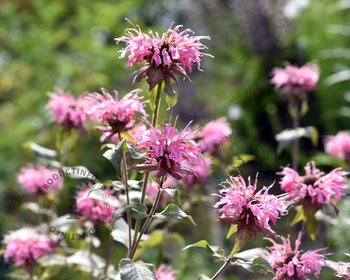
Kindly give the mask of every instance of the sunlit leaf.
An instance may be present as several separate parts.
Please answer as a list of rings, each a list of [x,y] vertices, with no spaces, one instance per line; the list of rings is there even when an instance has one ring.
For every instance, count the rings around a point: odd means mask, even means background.
[[[108,150],[104,152],[103,156],[111,162],[119,178],[121,177],[121,163],[122,157],[124,150],[124,145],[125,141],[124,139],[118,143],[119,144],[113,147],[109,146],[109,148]]]
[[[187,218],[192,224],[196,225],[196,224],[191,216],[187,214],[176,205],[174,204],[169,204],[162,212],[154,214],[156,215],[154,216],[164,221],[170,222],[172,221],[179,220],[185,218]]]
[[[121,279],[124,280],[155,280],[157,279],[154,272],[154,266],[149,264],[144,263],[140,261],[134,262],[132,260],[128,259],[122,259],[119,264],[119,270],[121,275]]]

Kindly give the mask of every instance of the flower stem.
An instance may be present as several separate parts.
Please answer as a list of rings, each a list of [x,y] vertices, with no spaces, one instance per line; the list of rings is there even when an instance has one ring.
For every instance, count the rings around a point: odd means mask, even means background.
[[[213,276],[211,279],[212,280],[214,280],[218,278],[219,276],[225,269],[230,263],[231,259],[229,257],[225,262]]]
[[[152,118],[152,124],[155,128],[157,125],[159,110],[161,102],[161,96],[162,82],[157,85],[157,90],[155,102],[155,106]],[[141,192],[140,204],[143,204],[145,200],[147,187],[149,176],[149,172],[145,172],[144,174],[143,183],[142,187]],[[137,220],[136,223],[135,228],[135,232],[133,237],[133,241],[132,243],[134,247],[136,240],[137,242],[137,236],[139,231],[141,227],[141,220]],[[131,245],[130,247],[129,246],[130,250],[132,249]],[[131,250],[130,253],[131,255]]]
[[[141,229],[138,237],[136,241],[130,251],[129,258],[132,259],[133,259],[135,253],[139,243],[140,242],[143,235],[147,230],[149,226],[158,207],[160,201],[162,190],[163,185],[164,181],[164,176],[162,176],[160,181],[157,193],[156,198],[151,209],[149,214],[144,224]]]
[[[299,154],[299,139],[297,136],[293,144],[293,151],[292,166],[294,170],[297,170],[298,166]],[[299,101],[291,101],[295,104],[291,105],[294,107],[295,111],[295,113],[293,117],[293,129],[295,130],[299,128],[300,122],[300,106]]]
[[[128,184],[128,180],[127,165],[124,150],[122,153],[122,160],[121,173],[121,177],[122,181],[125,186],[125,191],[127,203],[127,205],[130,205],[129,188]],[[128,231],[128,234],[129,248],[131,248],[132,241],[131,236],[131,229],[132,225],[131,216],[129,212],[127,212]],[[121,135],[119,132],[119,138],[121,141]]]

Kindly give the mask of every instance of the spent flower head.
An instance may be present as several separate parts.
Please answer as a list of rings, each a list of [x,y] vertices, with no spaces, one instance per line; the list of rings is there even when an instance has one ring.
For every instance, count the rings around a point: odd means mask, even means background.
[[[76,98],[69,93],[62,90],[58,90],[57,92],[49,93],[49,101],[47,105],[50,110],[51,110],[54,121],[56,124],[61,126],[68,130],[74,128],[80,130],[81,132],[85,131],[85,124],[92,119],[89,116],[86,112],[90,106],[90,102],[82,96]]]
[[[290,197],[296,201],[301,203],[305,206],[310,204],[318,208],[322,208],[323,205],[333,205],[333,199],[339,200],[342,196],[342,190],[346,185],[346,176],[348,173],[339,168],[333,169],[331,172],[327,173],[320,171],[316,166],[314,162],[308,162],[305,167],[305,175],[303,176],[291,168],[285,167],[280,174],[282,177],[280,184],[283,191],[289,193]]]
[[[15,266],[25,266],[29,268],[40,258],[51,253],[53,249],[54,245],[53,241],[49,236],[42,234],[36,230],[32,228],[23,228],[5,235],[3,243],[4,242],[6,246],[4,254],[4,258],[7,263],[10,260],[12,260]]]
[[[285,204],[283,200],[283,196],[277,196],[267,193],[272,186],[263,188],[256,192],[257,182],[256,178],[254,185],[251,184],[250,177],[248,179],[248,185],[241,175],[236,177],[231,177],[225,182],[221,184],[224,188],[219,190],[220,194],[216,194],[220,199],[214,206],[220,214],[219,220],[225,222],[235,225],[237,225],[237,233],[244,231],[255,235],[258,231],[268,235],[276,234],[271,228],[270,223],[274,225],[276,224],[278,218],[287,213]]]
[[[300,67],[295,66],[287,63],[285,68],[274,68],[272,72],[273,76],[270,83],[274,84],[277,90],[288,95],[293,98],[304,98],[307,93],[316,89],[316,86],[319,79],[319,69],[317,65],[310,63],[308,63]]]
[[[270,252],[262,256],[270,265],[275,274],[273,280],[304,280],[309,279],[307,275],[313,275],[318,278],[322,267],[326,265],[325,260],[325,255],[321,253],[324,249],[311,250],[304,252],[300,250],[301,240],[302,233],[300,233],[293,249],[289,238],[280,237],[282,243],[280,244],[270,239],[272,246],[268,250]]]
[[[179,25],[169,29],[161,35],[150,31],[144,34],[139,26],[126,29],[125,36],[115,39],[117,43],[124,42],[126,46],[121,51],[121,58],[128,56],[127,67],[132,67],[134,63],[144,65],[136,74],[133,82],[138,82],[147,75],[147,81],[151,89],[165,80],[166,86],[166,91],[169,93],[173,92],[170,83],[170,79],[175,79],[177,74],[187,79],[187,73],[191,73],[193,64],[197,64],[198,69],[200,70],[201,60],[203,56],[211,56],[203,51],[207,47],[201,43],[201,39],[211,39],[207,36],[193,36],[194,32],[190,29],[180,30],[182,26]]]
[[[176,119],[174,125],[169,123],[165,124],[160,129],[156,128],[147,121],[149,128],[138,140],[138,149],[141,150],[145,149],[146,155],[146,162],[143,164],[137,164],[133,166],[134,169],[141,170],[155,171],[155,175],[159,177],[165,176],[167,173],[176,179],[180,180],[186,175],[195,174],[193,168],[189,167],[187,163],[197,163],[202,160],[200,153],[200,150],[192,139],[192,131],[189,129],[189,124],[180,132],[176,127]]]

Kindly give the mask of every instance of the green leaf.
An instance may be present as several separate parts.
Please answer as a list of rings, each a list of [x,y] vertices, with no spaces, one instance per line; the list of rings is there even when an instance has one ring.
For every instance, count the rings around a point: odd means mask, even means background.
[[[187,218],[192,224],[196,225],[196,224],[191,216],[187,214],[176,205],[174,204],[169,204],[162,212],[158,213],[155,214],[156,217],[164,221],[170,222],[171,221],[179,220],[185,218]]]
[[[233,226],[232,224],[229,230],[226,238],[228,239],[234,234],[237,232],[237,225],[233,224]]]
[[[155,88],[154,88],[150,91],[149,92],[149,104],[152,111],[154,112],[155,108],[155,103],[157,92],[156,86]]]
[[[318,209],[318,208],[312,205],[306,205],[308,206],[304,206],[304,210],[305,222],[309,234],[311,239],[314,240],[315,240],[317,227],[317,221],[315,215]]]
[[[203,275],[199,275],[197,279],[198,280],[208,280],[212,279],[207,276],[202,274]]]
[[[133,143],[136,143],[136,140],[134,136],[126,131],[122,131],[121,133],[121,137],[126,140]]]
[[[224,250],[217,246],[212,246],[205,240],[201,240],[193,244],[188,245],[184,248],[181,250],[186,250],[190,248],[203,248],[207,251],[205,252],[209,253],[209,254],[219,258],[224,258]]]
[[[34,142],[30,141],[31,142],[25,142],[23,145],[24,148],[29,150],[33,152],[36,156],[47,159],[55,159],[57,156],[57,152],[54,150],[49,149],[39,145]]]
[[[244,230],[240,230],[237,234],[233,248],[229,256],[229,258],[231,258],[243,248],[251,237],[252,235],[252,233],[247,229],[242,229]]]
[[[125,258],[120,261],[119,265],[119,269],[121,277],[121,280],[157,280],[154,271],[153,273],[154,269],[153,265],[151,265],[144,263],[140,261],[134,262],[132,260],[128,259]]]
[[[128,225],[125,220],[121,218],[116,221],[114,225],[114,229],[112,230],[111,235],[113,239],[114,240],[122,244],[126,247],[128,248],[129,246],[128,226]],[[145,240],[147,237],[148,236],[144,234],[141,240]],[[135,232],[132,228],[131,232],[131,236],[133,236]]]
[[[124,139],[117,144],[119,145],[111,145],[107,146],[110,148],[105,152],[104,152],[103,156],[111,162],[119,178],[121,177],[121,163],[124,147],[125,140]]]
[[[286,129],[284,130],[280,133],[276,135],[275,134],[275,138],[278,143],[278,150],[279,152],[289,144],[294,142],[294,141],[303,137],[308,138],[309,138],[314,146],[317,146],[318,142],[318,137],[319,137],[317,128],[310,126],[308,127],[301,127],[294,129]]]
[[[131,216],[132,217],[137,220],[141,220],[147,218],[148,214],[147,213],[147,206],[143,204],[141,204],[137,203],[139,204],[129,205],[128,205],[119,209],[113,213],[113,217],[119,216],[120,215],[125,212],[129,212]]]
[[[177,94],[174,90],[174,94],[171,95],[167,94],[166,93],[165,99],[169,107],[170,108],[175,106],[177,102]]]
[[[136,146],[132,146],[127,143],[126,142],[126,146],[130,153],[131,158],[136,159],[143,159],[145,157],[145,153],[139,153],[137,148]]]
[[[305,220],[305,218],[303,208],[302,206],[297,206],[296,209],[297,213],[293,220],[291,224],[292,226],[300,222],[301,221]]]
[[[174,198],[176,204],[178,205],[182,205],[181,197],[179,191],[177,189],[167,188],[162,190],[164,191],[168,194],[173,198]]]
[[[240,154],[242,155],[238,155],[233,158],[232,162],[228,167],[229,171],[232,171],[241,166],[251,161],[255,160],[255,156],[254,155],[246,154]]]

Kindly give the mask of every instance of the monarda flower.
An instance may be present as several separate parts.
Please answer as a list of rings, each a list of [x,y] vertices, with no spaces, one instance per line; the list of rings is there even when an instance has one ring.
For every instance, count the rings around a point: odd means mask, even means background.
[[[196,184],[203,186],[207,181],[209,177],[211,169],[212,162],[210,158],[206,156],[203,156],[203,160],[196,163],[192,163],[190,166],[194,171],[195,175],[189,175],[184,177],[184,181],[186,189],[186,190],[191,191]]]
[[[227,122],[225,118],[219,118],[219,119],[212,121],[208,123],[200,130],[198,138],[198,144],[202,152],[202,153],[207,152],[214,152],[217,147],[222,144],[228,141],[228,137],[232,134],[232,130],[230,126]]]
[[[262,256],[270,265],[275,273],[273,280],[304,280],[309,279],[307,275],[313,275],[318,278],[322,267],[326,265],[325,259],[325,255],[320,253],[325,249],[320,249],[303,252],[299,250],[301,243],[301,234],[299,234],[298,238],[295,243],[294,251],[292,248],[290,238],[287,239],[283,237],[280,237],[282,244],[279,244],[274,241],[269,239],[274,246],[268,248],[270,252]]]
[[[51,110],[53,117],[55,123],[63,127],[67,130],[74,128],[80,130],[81,132],[85,131],[85,125],[90,119],[86,112],[90,105],[88,100],[83,97],[74,98],[70,93],[59,90],[54,93],[49,93],[49,101],[47,106]]]
[[[92,105],[88,112],[91,115],[100,122],[104,126],[97,128],[104,133],[101,138],[102,142],[111,140],[114,142],[120,141],[118,134],[124,132],[137,134],[138,129],[142,129],[142,125],[136,124],[137,113],[146,116],[146,113],[144,109],[144,105],[139,96],[141,90],[137,89],[130,92],[120,99],[119,99],[117,91],[114,91],[116,97],[114,97],[106,90],[102,88],[102,94],[95,93],[88,96],[88,98],[92,103]]]
[[[92,191],[88,188],[84,189],[77,194],[76,201],[76,212],[81,215],[84,219],[88,220],[96,224],[101,221],[107,224],[112,220],[113,213],[115,212],[116,208],[119,204],[116,198],[112,194],[112,193],[107,190],[98,190]]]
[[[275,225],[279,217],[287,213],[285,204],[282,196],[276,196],[267,193],[272,186],[268,187],[264,187],[256,193],[257,178],[253,186],[248,177],[248,186],[242,176],[235,177],[230,177],[230,179],[221,184],[224,188],[219,190],[219,194],[215,194],[221,199],[213,206],[217,208],[220,214],[219,220],[237,226],[237,234],[244,232],[250,235],[259,232],[269,235],[276,234],[271,228],[269,223]]]
[[[346,162],[350,162],[350,135],[348,132],[343,131],[339,132],[334,136],[329,136],[326,138],[325,145],[325,149],[328,154],[334,157],[342,159],[348,161]]]
[[[317,169],[314,162],[309,162],[305,167],[305,175],[303,176],[299,175],[296,171],[286,166],[279,175],[283,176],[280,183],[282,190],[288,193],[292,199],[303,204],[305,206],[312,205],[319,209],[324,205],[333,205],[332,200],[335,199],[340,199],[342,195],[342,190],[346,185],[346,179],[345,177],[348,173],[339,168],[337,168],[326,174]]]
[[[194,32],[190,29],[180,30],[181,26],[179,25],[173,28],[170,28],[160,36],[159,34],[151,31],[147,34],[142,32],[139,26],[127,29],[124,36],[115,39],[117,43],[122,42],[126,44],[125,48],[121,50],[121,58],[128,56],[127,67],[132,67],[134,63],[139,64],[146,64],[137,72],[133,82],[138,82],[147,75],[147,81],[151,89],[165,80],[166,85],[165,89],[169,94],[173,93],[170,83],[170,78],[175,80],[177,74],[187,79],[187,73],[192,72],[192,65],[196,63],[199,70],[202,57],[211,55],[201,52],[207,47],[200,42],[203,39],[211,39],[207,36],[193,36]]]
[[[315,91],[317,83],[319,79],[319,71],[318,67],[314,64],[308,63],[301,67],[293,66],[295,65],[286,64],[285,68],[274,68],[272,72],[273,76],[270,83],[274,84],[277,90],[290,96],[291,97],[304,97],[307,92]]]
[[[157,280],[176,280],[175,272],[173,271],[171,267],[167,266],[168,265],[161,264],[158,268],[156,272],[156,276]]]
[[[30,228],[23,228],[16,231],[10,233],[5,236],[3,241],[6,245],[4,256],[5,261],[7,262],[12,259],[14,266],[25,266],[29,270],[33,269],[33,264],[40,258],[51,253],[53,251],[54,243],[52,239],[48,236],[40,233],[34,229]]]
[[[17,182],[30,194],[37,194],[41,192],[44,193],[50,192],[63,187],[63,181],[59,170],[55,169],[48,168],[44,166],[40,166],[36,167],[32,166],[27,166],[29,167],[22,168],[17,176]]]
[[[185,129],[180,132],[176,129],[176,120],[174,125],[166,124],[160,129],[156,128],[148,122],[147,122],[150,128],[138,139],[137,145],[139,150],[145,149],[146,155],[146,162],[143,164],[137,164],[133,166],[133,169],[138,170],[142,170],[155,171],[155,175],[159,178],[168,174],[179,180],[183,179],[184,175],[195,174],[194,170],[188,166],[188,163],[196,163],[202,160],[200,156],[200,150],[192,139],[193,138],[192,133],[189,129],[189,125],[187,125]]]

